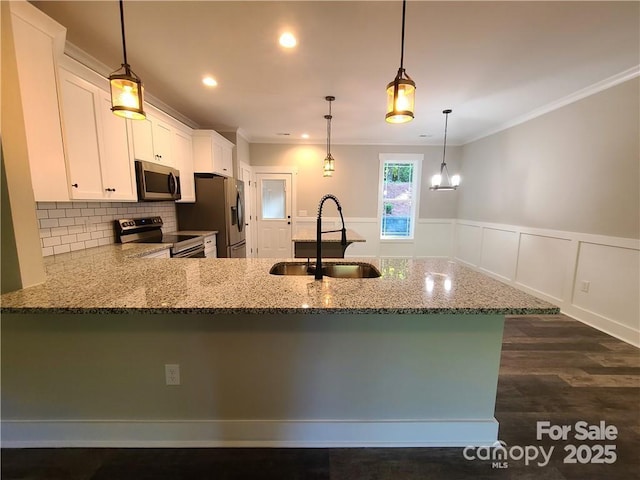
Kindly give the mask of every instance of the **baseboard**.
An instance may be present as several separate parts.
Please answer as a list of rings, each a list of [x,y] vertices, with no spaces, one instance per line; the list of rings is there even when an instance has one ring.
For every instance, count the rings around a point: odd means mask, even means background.
[[[132,448],[155,447],[165,448],[224,447],[269,447],[300,448],[357,447],[446,447],[491,445],[497,440],[498,422],[492,418],[484,420],[337,421],[328,420],[312,421],[256,421],[238,420],[226,421],[204,420],[174,421],[63,420],[59,421],[10,420],[1,422],[3,448],[68,448],[87,447],[104,448],[115,447]]]
[[[563,313],[577,320],[636,347],[640,348],[640,331],[627,326],[606,317],[573,305],[562,309]]]

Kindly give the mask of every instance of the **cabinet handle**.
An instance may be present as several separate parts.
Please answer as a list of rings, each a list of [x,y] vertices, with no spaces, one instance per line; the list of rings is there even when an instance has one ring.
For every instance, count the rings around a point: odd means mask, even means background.
[[[114,192],[117,190],[114,188],[106,188],[105,191],[110,192]]]
[[[71,185],[71,186],[75,188],[78,188],[78,184],[76,183]]]

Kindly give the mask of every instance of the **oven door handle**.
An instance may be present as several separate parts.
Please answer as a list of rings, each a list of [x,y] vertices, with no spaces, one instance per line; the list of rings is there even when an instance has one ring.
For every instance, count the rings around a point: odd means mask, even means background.
[[[204,253],[205,249],[204,248],[204,244],[200,244],[196,246],[176,253],[172,253],[172,258],[189,258],[187,257],[203,258],[205,257]]]

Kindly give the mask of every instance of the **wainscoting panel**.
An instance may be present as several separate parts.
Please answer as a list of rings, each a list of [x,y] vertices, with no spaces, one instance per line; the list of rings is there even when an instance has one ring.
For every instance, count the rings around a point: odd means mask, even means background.
[[[520,244],[518,254],[517,271],[515,280],[518,285],[527,287],[550,297],[557,302],[563,302],[565,297],[566,271],[566,265],[571,253],[571,241],[565,238],[550,237],[523,233],[520,237]]]
[[[488,271],[501,278],[507,280],[513,280],[515,277],[518,247],[518,232],[510,230],[505,230],[490,228],[484,228],[482,234],[480,265],[480,269]]]
[[[480,263],[480,256],[482,244],[482,227],[479,225],[474,225],[458,222],[455,229],[455,257],[463,262],[477,267]]]
[[[379,231],[379,224],[376,218],[350,218],[345,220],[347,227],[365,238],[367,242],[356,242],[349,246],[345,253],[345,257],[377,257],[380,248]]]
[[[450,219],[436,220],[438,219],[430,220],[422,219],[416,224],[414,257],[451,257],[453,254],[453,233],[454,221]]]
[[[575,285],[572,302],[574,306],[607,318],[636,331],[640,331],[640,316],[638,298],[638,293],[640,289],[640,251],[632,249],[582,242],[579,251]]]
[[[513,286],[559,306],[563,312],[583,322],[636,346],[640,346],[640,240],[585,234],[577,232],[558,231],[464,220],[457,220],[455,228],[455,259]]]
[[[364,217],[347,217],[345,221],[346,228],[354,231],[366,239],[366,242],[356,242],[349,246],[345,253],[345,257],[446,257],[451,257],[453,253],[453,244],[455,220],[446,218],[442,219],[419,219],[416,224],[414,240],[380,240],[380,227],[378,218]],[[316,219],[309,217],[296,217],[294,221],[294,233],[306,230],[316,231]],[[323,230],[336,229],[341,227],[340,217],[323,217]]]

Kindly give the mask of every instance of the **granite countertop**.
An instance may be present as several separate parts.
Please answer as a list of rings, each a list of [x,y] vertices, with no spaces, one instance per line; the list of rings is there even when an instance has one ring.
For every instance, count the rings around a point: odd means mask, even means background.
[[[293,235],[292,240],[293,242],[304,243],[316,243],[317,239],[316,229],[305,229],[299,231]],[[351,229],[346,229],[347,243],[358,242],[366,242],[366,239]],[[322,242],[341,242],[341,232],[331,232],[322,234]]]
[[[115,244],[45,258],[47,282],[0,296],[2,313],[249,313],[286,313],[309,314],[317,313],[400,314],[450,313],[465,314],[554,314],[560,312],[557,307],[471,269],[445,259],[361,259],[378,267],[383,276],[375,279],[349,279],[327,278],[318,282],[311,276],[275,276],[268,273],[272,264],[285,259],[219,259],[207,258],[159,259],[138,257],[167,247],[163,244]]]

